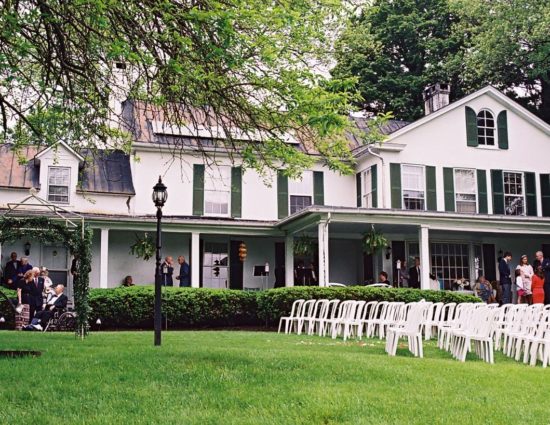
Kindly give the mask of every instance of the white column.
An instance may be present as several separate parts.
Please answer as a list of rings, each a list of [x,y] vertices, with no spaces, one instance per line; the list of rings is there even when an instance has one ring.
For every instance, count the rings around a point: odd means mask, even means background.
[[[329,228],[328,221],[321,221],[318,225],[318,238],[319,254],[318,263],[319,277],[318,275],[319,286],[328,286],[329,280],[329,248],[328,241],[329,239],[328,226]]]
[[[108,288],[108,269],[109,247],[109,229],[103,228],[101,230],[100,253],[100,288]]]
[[[426,226],[420,226],[419,231],[419,243],[420,267],[421,275],[420,277],[421,289],[430,289],[430,283],[429,279],[430,269],[429,239],[429,228]]]
[[[290,286],[294,286],[294,239],[293,235],[288,235],[285,239],[285,286],[289,287]]]
[[[200,234],[195,232],[191,233],[191,262],[190,266],[191,270],[191,286],[194,288],[200,288]]]

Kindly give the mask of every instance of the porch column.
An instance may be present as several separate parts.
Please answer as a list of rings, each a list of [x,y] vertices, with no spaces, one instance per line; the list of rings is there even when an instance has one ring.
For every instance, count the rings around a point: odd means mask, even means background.
[[[420,226],[419,231],[419,243],[420,269],[421,275],[420,277],[421,289],[430,289],[430,283],[429,279],[430,269],[429,239],[429,228],[426,226]]]
[[[285,286],[289,287],[290,286],[294,286],[294,239],[293,235],[287,235],[285,239]]]
[[[329,234],[328,229],[329,225],[328,220],[323,220],[318,225],[318,255],[319,253],[318,263],[319,277],[318,275],[319,286],[328,286],[329,280],[329,247],[328,243],[329,239]]]
[[[190,266],[191,270],[191,286],[194,288],[200,288],[200,233],[194,232],[191,235],[191,262]]]
[[[109,229],[105,228],[101,228],[100,249],[100,288],[108,288],[108,270],[109,248]]]

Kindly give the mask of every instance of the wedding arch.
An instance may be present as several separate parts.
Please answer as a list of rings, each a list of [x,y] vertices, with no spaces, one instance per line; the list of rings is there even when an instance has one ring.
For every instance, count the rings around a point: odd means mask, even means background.
[[[56,243],[63,244],[76,259],[76,268],[73,278],[73,286],[76,317],[76,334],[84,339],[88,331],[88,324],[89,306],[88,302],[89,280],[89,274],[91,270],[91,260],[92,230],[84,223],[84,217],[42,199],[31,191],[30,195],[21,202],[8,204],[8,208],[0,218],[0,244],[27,238],[36,240],[45,243]]]

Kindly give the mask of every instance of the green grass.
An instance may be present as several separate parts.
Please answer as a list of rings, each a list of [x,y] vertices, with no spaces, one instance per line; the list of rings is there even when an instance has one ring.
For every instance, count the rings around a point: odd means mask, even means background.
[[[93,333],[85,341],[75,340],[74,335],[59,333],[20,333],[0,331],[0,349],[30,349],[43,351],[42,357],[12,359],[0,358],[0,424],[263,424],[442,424],[541,424],[550,423],[550,369],[532,368],[496,354],[496,365],[489,365],[470,357],[463,365],[436,348],[433,342],[425,344],[425,359],[412,358],[404,347],[395,358],[385,355],[383,343],[377,340],[344,343],[326,338],[278,335],[274,333],[214,331],[194,332],[164,332],[162,347],[152,347],[152,332]]]

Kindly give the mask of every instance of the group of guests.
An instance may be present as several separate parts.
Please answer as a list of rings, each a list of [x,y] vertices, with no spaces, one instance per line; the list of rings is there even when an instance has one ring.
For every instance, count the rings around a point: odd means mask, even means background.
[[[539,303],[550,304],[550,258],[545,258],[542,250],[535,253],[535,260],[530,265],[528,256],[524,254],[520,258],[519,264],[515,268],[513,274],[511,269],[512,254],[509,252],[505,252],[499,262],[500,287],[502,292],[502,304],[515,303],[519,303],[534,304]]]
[[[176,268],[174,261],[172,256],[167,256],[164,261],[161,265],[161,272],[163,279],[163,286],[174,286],[174,280],[179,281],[179,285],[175,286],[186,287],[191,287],[190,271],[190,267],[183,255],[177,257],[177,262],[179,266],[179,270],[177,270],[177,273],[174,277],[174,272]]]
[[[25,330],[42,330],[42,325],[48,322],[56,309],[65,308],[68,300],[64,292],[64,285],[54,285],[46,268],[33,267],[29,262],[28,258],[23,257],[19,260],[16,252],[10,253],[10,260],[5,264],[3,275],[3,282],[4,286],[17,291],[17,298],[13,300],[17,303],[16,312],[16,322],[21,324]]]

